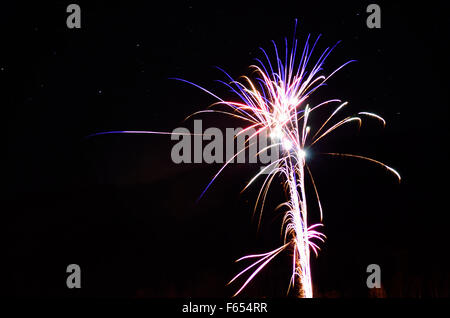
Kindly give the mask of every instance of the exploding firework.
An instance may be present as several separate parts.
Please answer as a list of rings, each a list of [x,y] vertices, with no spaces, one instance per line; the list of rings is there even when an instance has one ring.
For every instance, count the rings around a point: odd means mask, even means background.
[[[284,44],[284,52],[280,52],[273,40],[274,62],[270,58],[266,51],[260,47],[263,59],[255,59],[257,63],[249,67],[253,70],[251,77],[243,76],[239,80],[235,80],[224,71],[220,69],[228,78],[227,82],[220,81],[235,95],[237,101],[225,100],[208,90],[194,83],[182,79],[178,80],[194,85],[214,97],[218,101],[210,107],[217,107],[197,112],[193,115],[209,112],[215,112],[229,115],[242,120],[249,124],[239,134],[253,129],[257,131],[247,139],[247,148],[263,132],[268,133],[272,141],[270,145],[260,151],[256,155],[277,147],[281,150],[281,156],[254,176],[243,189],[244,191],[259,178],[264,178],[255,203],[255,212],[258,208],[262,213],[269,188],[275,178],[281,178],[287,200],[278,206],[284,209],[283,225],[284,241],[280,247],[267,253],[244,256],[237,261],[253,259],[253,263],[237,274],[230,283],[246,274],[250,274],[234,295],[238,295],[269,262],[282,252],[289,248],[292,252],[292,273],[288,290],[292,287],[296,289],[299,297],[313,297],[310,261],[311,250],[317,256],[319,249],[319,241],[324,243],[325,235],[318,230],[323,223],[309,224],[305,182],[309,177],[318,203],[321,223],[323,218],[322,209],[317,189],[306,159],[309,149],[339,127],[354,122],[360,127],[362,123],[362,117],[367,116],[380,121],[383,126],[387,123],[378,114],[363,112],[336,121],[335,118],[348,103],[337,99],[330,99],[313,106],[309,106],[309,97],[327,82],[329,78],[353,60],[348,61],[327,75],[323,75],[323,67],[327,58],[338,44],[325,49],[313,66],[310,60],[321,35],[312,42],[309,34],[300,53],[294,31],[292,43],[289,49],[287,38]],[[329,117],[318,125],[309,124],[311,115],[317,109],[335,105]],[[367,160],[383,167],[395,175],[400,182],[400,175],[392,168],[379,161],[360,155],[341,153],[324,153],[327,155],[348,157]],[[238,154],[224,164],[204,190],[201,198],[223,170]],[[147,131],[122,131],[106,133],[142,133],[171,134]]]
[[[297,51],[298,43],[295,35],[290,49],[285,38],[284,55],[280,55],[276,45],[272,40],[276,60],[272,62],[265,50],[260,48],[265,60],[256,59],[257,65],[249,66],[253,70],[252,77],[242,76],[240,81],[234,79],[222,70],[228,78],[228,82],[223,82],[237,97],[238,101],[224,100],[207,90],[193,83],[182,80],[200,88],[218,100],[213,106],[224,105],[227,109],[218,111],[244,120],[249,124],[240,134],[250,129],[257,129],[255,133],[248,138],[248,144],[264,131],[268,132],[272,140],[272,144],[258,153],[258,155],[272,147],[280,147],[282,154],[280,158],[263,169],[250,180],[244,190],[260,177],[265,176],[255,204],[255,209],[260,208],[262,212],[269,188],[275,177],[281,177],[288,200],[278,206],[285,208],[283,221],[284,241],[282,246],[267,253],[244,256],[237,261],[252,259],[257,260],[233,277],[230,283],[247,273],[251,273],[235,295],[239,294],[262,269],[275,257],[287,248],[291,248],[293,252],[292,263],[292,275],[289,286],[296,287],[299,297],[313,297],[310,263],[310,250],[317,254],[320,249],[317,241],[324,241],[325,235],[317,230],[323,223],[308,225],[308,213],[305,184],[306,177],[311,178],[320,211],[320,221],[322,222],[322,210],[318,193],[313,177],[306,161],[308,149],[342,125],[354,122],[360,127],[362,123],[362,116],[369,116],[378,120],[385,126],[385,119],[373,113],[362,112],[331,123],[334,118],[348,103],[337,99],[331,99],[314,106],[308,105],[308,98],[332,76],[338,71],[353,60],[346,62],[328,75],[322,75],[324,62],[339,42],[332,47],[325,49],[311,69],[310,60],[320,35],[310,45],[310,35],[306,41],[300,56]],[[309,122],[310,115],[317,109],[334,104],[337,104],[329,117],[315,129]],[[400,182],[400,175],[395,170],[379,161],[364,156],[340,153],[325,153],[328,155],[349,157],[367,160],[383,167],[394,174]],[[208,185],[202,196],[226,165],[234,159],[234,156],[223,166]],[[195,114],[212,111],[205,110]]]

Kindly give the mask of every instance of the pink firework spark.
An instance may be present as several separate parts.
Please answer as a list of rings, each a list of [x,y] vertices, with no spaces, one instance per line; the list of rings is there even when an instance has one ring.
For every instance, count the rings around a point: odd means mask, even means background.
[[[257,132],[248,139],[249,143],[264,131],[268,132],[272,140],[270,147],[281,147],[282,156],[257,174],[249,181],[244,190],[260,177],[265,176],[255,204],[255,210],[259,205],[262,211],[270,185],[276,176],[282,178],[288,200],[279,206],[286,207],[283,220],[284,242],[282,246],[270,252],[245,256],[238,260],[256,259],[257,260],[236,275],[230,282],[231,283],[246,273],[251,273],[236,293],[237,296],[270,261],[288,247],[293,250],[292,275],[289,286],[297,287],[299,297],[313,297],[310,263],[310,250],[317,255],[319,248],[317,241],[324,241],[325,235],[317,230],[323,223],[309,225],[305,185],[306,175],[310,176],[319,207],[321,223],[323,215],[317,188],[306,160],[308,149],[339,127],[346,124],[354,122],[361,126],[363,115],[375,118],[385,125],[385,120],[377,114],[362,111],[356,116],[349,116],[330,124],[335,117],[348,103],[337,99],[330,99],[314,106],[308,105],[308,98],[322,86],[339,70],[353,61],[346,62],[328,75],[322,74],[324,62],[339,42],[331,48],[326,48],[312,68],[310,59],[320,36],[310,46],[310,35],[307,39],[299,59],[297,53],[298,40],[294,36],[293,44],[289,51],[286,38],[284,56],[280,56],[278,49],[273,41],[276,62],[272,63],[265,50],[261,49],[266,62],[256,59],[258,65],[251,65],[252,77],[242,76],[240,81],[234,79],[222,70],[229,79],[228,83],[222,82],[238,97],[238,101],[226,101],[207,90],[193,83],[180,79],[201,89],[216,98],[218,102],[210,106],[224,105],[227,110],[217,110],[250,123],[240,134],[251,128],[255,128]],[[310,116],[317,108],[338,104],[327,119],[315,129],[309,123]],[[391,172],[401,181],[400,175],[392,168],[379,161],[360,155],[337,153],[325,153],[329,155],[363,159],[379,165]],[[202,194],[203,195],[212,183],[233,158],[231,158],[212,179]],[[196,113],[212,112],[210,110],[203,110]]]

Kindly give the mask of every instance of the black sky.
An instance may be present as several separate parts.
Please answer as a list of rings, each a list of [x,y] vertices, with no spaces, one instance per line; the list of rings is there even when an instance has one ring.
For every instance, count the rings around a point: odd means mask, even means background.
[[[308,33],[322,34],[318,50],[343,40],[324,65],[328,72],[350,59],[358,60],[337,74],[312,102],[334,97],[349,101],[348,115],[361,111],[377,112],[388,121],[385,130],[369,119],[359,132],[347,127],[318,147],[310,162],[324,207],[326,242],[317,260],[313,260],[313,276],[319,296],[367,296],[365,268],[371,263],[381,264],[384,287],[388,296],[448,296],[449,271],[448,250],[448,82],[446,70],[448,27],[441,4],[382,3],[382,29],[368,29],[365,23],[367,2],[335,3],[304,1],[247,4],[227,2],[203,4],[193,1],[120,3],[81,1],[82,29],[70,31],[65,25],[67,0],[2,5],[0,68],[2,117],[5,125],[6,153],[3,177],[1,224],[6,237],[3,263],[7,266],[6,284],[2,284],[3,293],[18,296],[158,296],[231,296],[239,285],[224,286],[242,267],[233,260],[250,253],[263,252],[280,245],[280,215],[272,211],[284,196],[274,189],[259,233],[251,215],[257,187],[241,195],[240,191],[258,167],[245,165],[230,166],[197,205],[195,201],[220,165],[175,165],[169,157],[173,142],[166,136],[109,135],[86,139],[91,133],[114,130],[144,130],[169,131],[184,124],[184,117],[209,105],[214,100],[196,88],[168,78],[184,78],[230,97],[228,92],[213,81],[225,78],[213,66],[219,66],[235,77],[249,73],[248,67],[259,54],[258,47],[271,48],[271,39],[281,45],[285,36],[292,37],[295,17],[299,19],[298,36],[303,41]],[[289,254],[279,258],[258,276],[245,295],[262,296],[284,296],[289,280]],[[343,151],[371,156],[396,168],[403,177],[401,185],[381,168],[358,160],[320,157],[318,151]],[[65,288],[66,266],[72,263],[81,265],[83,289],[75,291]],[[208,119],[208,123],[224,126],[235,123],[220,116]],[[317,205],[310,203],[311,214],[318,215]]]

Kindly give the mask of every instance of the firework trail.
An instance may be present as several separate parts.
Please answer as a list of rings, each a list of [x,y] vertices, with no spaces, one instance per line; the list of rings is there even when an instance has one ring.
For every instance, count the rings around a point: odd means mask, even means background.
[[[228,78],[227,82],[220,81],[237,97],[238,101],[226,101],[201,86],[183,79],[176,79],[195,86],[217,99],[210,107],[222,106],[224,108],[203,110],[190,115],[213,112],[229,115],[243,120],[249,124],[240,133],[255,129],[255,133],[248,138],[247,142],[251,143],[263,132],[268,133],[272,141],[270,145],[256,154],[258,155],[272,148],[280,147],[281,156],[254,176],[244,187],[243,191],[261,177],[265,177],[255,204],[255,212],[259,207],[261,214],[269,188],[275,177],[282,178],[287,199],[279,208],[285,208],[282,229],[284,233],[284,242],[282,246],[270,252],[245,256],[236,261],[241,261],[251,259],[256,260],[235,276],[229,284],[245,274],[250,274],[234,295],[238,295],[271,260],[288,248],[292,250],[292,274],[289,286],[297,290],[297,296],[309,298],[313,296],[310,262],[310,250],[317,256],[319,250],[318,241],[324,242],[325,235],[317,230],[323,223],[309,224],[305,184],[305,179],[310,178],[318,204],[321,223],[323,215],[318,192],[312,175],[306,161],[308,150],[336,129],[346,124],[355,123],[360,127],[362,123],[362,117],[367,116],[378,120],[385,126],[385,120],[377,114],[363,112],[335,121],[335,117],[348,103],[335,98],[310,107],[307,100],[316,90],[325,84],[330,77],[353,60],[346,62],[328,75],[322,73],[325,60],[339,43],[324,50],[318,60],[312,65],[311,58],[320,35],[312,42],[309,34],[300,53],[295,31],[290,49],[285,38],[284,52],[280,52],[272,40],[275,60],[271,61],[266,51],[260,47],[264,60],[256,59],[257,64],[249,66],[253,71],[251,77],[243,76],[239,80],[235,80],[223,70],[219,68]],[[337,105],[326,120],[314,128],[310,122],[310,117],[316,109],[333,105]],[[396,176],[400,182],[401,177],[395,170],[381,162],[361,155],[337,153],[325,153],[326,155],[347,157],[367,160],[383,167]],[[205,189],[200,197],[204,195],[207,190],[223,170],[238,154],[224,164]],[[135,131],[107,132],[108,133],[153,133],[170,134],[170,133]]]
[[[273,41],[276,62],[272,63],[266,51],[261,48],[265,60],[255,59],[258,65],[252,65],[253,77],[242,76],[240,81],[235,80],[222,70],[228,78],[228,83],[222,82],[238,97],[239,101],[225,101],[209,91],[193,83],[185,81],[207,92],[219,101],[213,105],[223,105],[229,109],[221,112],[247,121],[249,125],[241,133],[253,127],[257,132],[250,137],[248,142],[264,131],[269,132],[273,143],[267,148],[280,146],[282,154],[280,158],[254,176],[244,189],[251,185],[258,177],[266,176],[256,201],[255,210],[259,205],[262,211],[270,185],[276,176],[280,176],[284,182],[284,187],[288,200],[279,206],[286,208],[283,220],[284,244],[271,252],[245,256],[238,260],[256,259],[256,261],[236,275],[230,282],[253,270],[244,283],[235,295],[239,294],[260,271],[275,257],[288,247],[293,250],[292,273],[289,287],[297,287],[299,297],[313,297],[310,263],[310,250],[317,255],[319,248],[317,241],[324,241],[325,235],[317,230],[322,223],[309,225],[305,185],[306,176],[310,176],[318,203],[322,222],[322,210],[319,197],[312,174],[306,163],[307,150],[342,125],[354,122],[360,127],[362,122],[361,116],[368,116],[378,120],[385,126],[385,120],[378,115],[367,112],[361,112],[356,116],[346,117],[330,125],[330,121],[348,104],[337,99],[327,100],[310,108],[308,98],[332,76],[338,71],[353,60],[346,62],[328,75],[323,75],[321,71],[326,59],[339,42],[335,46],[326,49],[312,67],[310,60],[320,36],[311,45],[309,35],[299,59],[297,49],[298,43],[295,34],[290,50],[286,38],[282,56]],[[339,104],[327,119],[313,132],[309,123],[310,115],[317,109],[335,103]],[[392,168],[376,160],[358,155],[334,153],[327,153],[327,155],[340,156],[364,159],[381,166],[391,172],[400,180],[400,175]],[[226,163],[215,176],[202,194],[204,193],[228,163]],[[196,113],[210,112],[210,109]],[[263,149],[259,154],[268,149]]]

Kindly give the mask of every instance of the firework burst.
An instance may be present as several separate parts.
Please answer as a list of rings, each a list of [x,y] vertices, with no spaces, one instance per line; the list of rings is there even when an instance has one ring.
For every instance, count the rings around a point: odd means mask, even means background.
[[[310,43],[310,35],[306,40],[301,55],[297,55],[298,41],[295,36],[290,49],[286,38],[282,56],[273,41],[275,59],[273,63],[265,50],[260,48],[265,60],[255,59],[258,64],[250,66],[253,71],[251,77],[243,76],[239,80],[235,80],[224,71],[229,82],[221,82],[234,93],[238,101],[224,100],[207,90],[193,83],[180,79],[200,88],[218,100],[213,106],[223,105],[227,109],[215,111],[245,120],[249,124],[240,134],[250,129],[256,129],[256,133],[249,137],[248,144],[264,131],[268,132],[272,141],[271,145],[259,152],[258,155],[272,147],[280,147],[282,154],[280,158],[263,169],[250,180],[244,190],[260,177],[265,176],[255,204],[255,210],[259,207],[262,211],[270,185],[276,176],[281,177],[288,200],[278,206],[285,208],[283,221],[284,241],[282,246],[268,253],[244,256],[236,261],[252,259],[255,261],[235,276],[229,283],[246,274],[251,273],[235,294],[237,296],[271,260],[288,248],[292,249],[292,275],[288,289],[295,286],[299,297],[313,297],[310,263],[310,250],[317,255],[320,248],[317,241],[324,241],[325,235],[317,230],[323,223],[308,225],[308,212],[305,185],[305,180],[307,176],[311,179],[319,208],[321,223],[323,215],[318,192],[311,172],[306,162],[308,149],[323,139],[336,129],[346,124],[355,123],[360,127],[362,123],[362,116],[368,116],[379,120],[383,126],[387,123],[378,114],[363,112],[333,122],[337,114],[349,103],[336,99],[331,99],[314,106],[308,105],[308,98],[331,77],[342,68],[354,60],[346,62],[328,75],[322,74],[324,62],[339,42],[332,47],[325,49],[313,66],[310,60],[320,36]],[[310,122],[310,116],[316,109],[338,104],[326,120],[315,129]],[[400,182],[400,175],[392,168],[379,161],[359,155],[338,153],[325,153],[328,155],[349,157],[367,160],[383,167],[394,174]],[[231,158],[219,171],[207,186],[202,196],[223,169],[234,158]],[[195,113],[211,112],[211,109]]]
[[[318,230],[323,223],[309,224],[305,180],[310,178],[318,204],[321,223],[323,216],[322,209],[317,189],[313,177],[306,160],[310,148],[341,126],[354,123],[360,128],[363,115],[375,119],[385,126],[385,120],[377,114],[366,112],[336,120],[341,111],[349,103],[336,99],[330,99],[313,106],[309,106],[309,97],[327,82],[329,78],[353,60],[348,61],[327,75],[323,74],[323,67],[327,58],[338,44],[325,49],[313,65],[311,58],[320,35],[312,42],[309,34],[300,53],[295,33],[290,49],[286,38],[283,52],[279,51],[276,45],[272,40],[275,59],[271,61],[266,51],[260,47],[263,59],[255,59],[257,63],[250,66],[252,73],[250,77],[242,76],[239,80],[235,80],[223,70],[219,68],[228,78],[228,82],[220,81],[236,96],[236,101],[225,100],[208,90],[194,83],[181,79],[176,79],[198,87],[218,100],[210,109],[199,111],[189,116],[205,113],[215,112],[229,115],[244,121],[249,124],[238,134],[242,134],[252,129],[257,131],[248,138],[246,147],[253,143],[262,132],[268,133],[272,141],[270,145],[258,152],[257,156],[271,148],[280,148],[281,156],[254,176],[244,188],[243,192],[259,178],[264,178],[254,208],[262,213],[269,188],[275,178],[281,178],[287,199],[277,207],[283,209],[284,213],[282,229],[284,233],[284,242],[280,247],[267,253],[244,256],[236,261],[255,260],[250,265],[236,275],[229,283],[247,274],[247,278],[234,295],[238,295],[271,260],[287,249],[292,250],[292,275],[288,289],[295,288],[299,297],[313,297],[310,261],[311,250],[317,257],[320,242],[324,242],[325,235]],[[367,160],[380,166],[392,173],[400,180],[400,176],[397,171],[381,162],[361,155],[341,153],[321,153],[326,155],[347,157]],[[310,123],[311,114],[318,109],[335,105],[328,118],[317,126]],[[238,153],[225,163],[202,192],[201,198],[227,165],[234,160]],[[115,131],[102,133],[133,133],[172,134],[163,132],[147,131]]]

